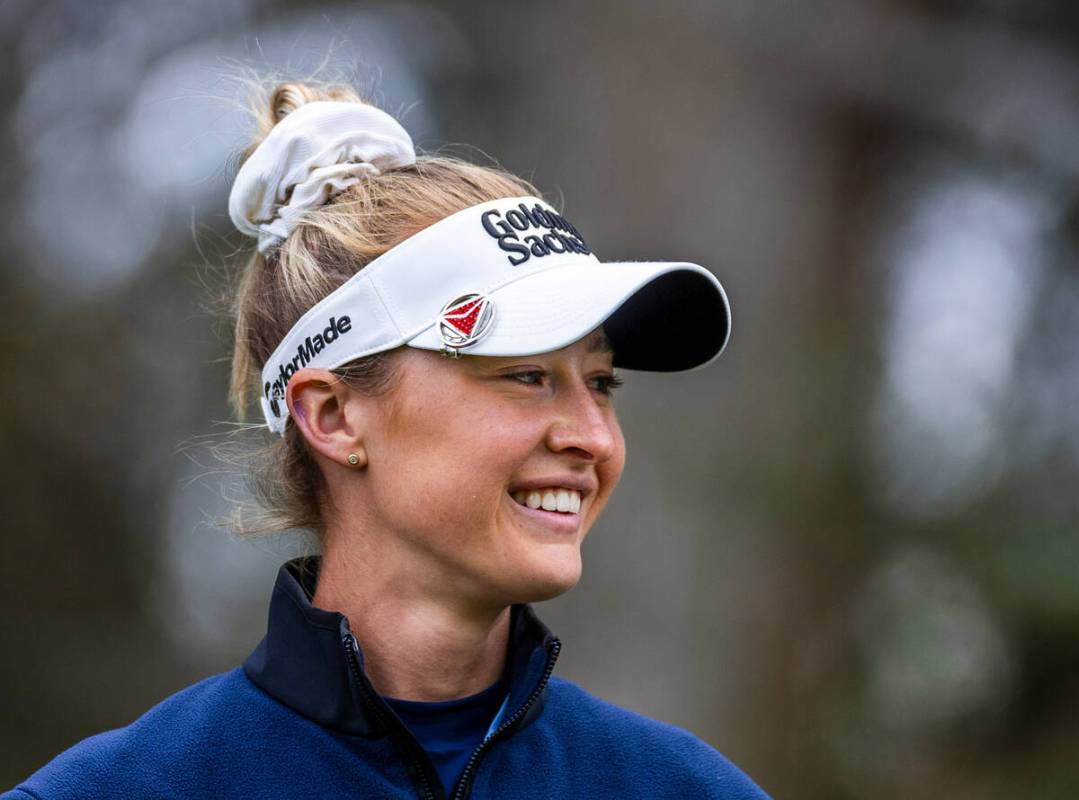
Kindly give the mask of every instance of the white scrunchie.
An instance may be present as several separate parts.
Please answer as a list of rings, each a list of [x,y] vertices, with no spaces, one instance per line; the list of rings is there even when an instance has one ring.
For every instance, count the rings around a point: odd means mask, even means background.
[[[306,210],[323,205],[332,197],[358,182],[365,175],[378,175],[383,170],[412,165],[416,159],[412,138],[392,116],[372,106],[351,102],[320,101],[304,104],[284,117],[243,164],[234,181],[229,200],[229,214],[237,229],[247,235],[258,238],[258,251],[264,254],[283,241],[296,226]]]

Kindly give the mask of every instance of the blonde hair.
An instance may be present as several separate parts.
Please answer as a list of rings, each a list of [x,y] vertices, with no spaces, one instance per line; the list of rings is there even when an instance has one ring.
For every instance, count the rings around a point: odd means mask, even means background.
[[[224,302],[234,331],[229,402],[238,419],[243,420],[250,402],[260,394],[261,368],[294,324],[305,312],[394,245],[459,210],[494,199],[540,194],[531,183],[498,167],[479,166],[452,156],[418,154],[415,164],[363,179],[318,209],[309,212],[278,249],[264,256],[255,250],[241,270],[238,282]],[[327,486],[298,428],[290,417],[284,434],[254,453],[247,469],[254,494],[262,509],[260,525],[252,526],[238,517],[232,528],[241,535],[305,527],[321,539]],[[349,86],[283,82],[268,91],[256,87],[250,106],[256,121],[256,138],[242,155],[241,164],[280,120],[305,103],[321,100],[367,103]],[[332,371],[356,391],[377,396],[394,384],[394,350],[355,360]]]

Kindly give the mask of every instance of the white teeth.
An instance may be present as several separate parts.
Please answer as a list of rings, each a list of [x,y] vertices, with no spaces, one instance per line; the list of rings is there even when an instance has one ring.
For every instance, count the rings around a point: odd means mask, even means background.
[[[518,503],[534,509],[541,508],[550,511],[557,511],[565,513],[579,513],[581,505],[581,497],[578,491],[555,488],[551,489],[526,491],[522,490],[513,493],[513,499]]]
[[[571,510],[572,503],[569,492],[565,490],[559,490],[557,494],[557,510],[560,512],[567,512]]]

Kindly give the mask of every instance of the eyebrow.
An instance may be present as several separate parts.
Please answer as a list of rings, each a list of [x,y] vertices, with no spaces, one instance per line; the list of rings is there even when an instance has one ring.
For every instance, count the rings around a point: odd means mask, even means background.
[[[593,337],[588,346],[587,353],[608,353],[613,355],[615,351],[612,343],[605,333],[601,331],[600,333]]]

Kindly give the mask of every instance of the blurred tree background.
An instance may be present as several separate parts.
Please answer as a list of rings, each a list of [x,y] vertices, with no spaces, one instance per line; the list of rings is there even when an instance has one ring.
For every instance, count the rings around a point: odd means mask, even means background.
[[[745,0],[512,4],[467,0],[447,4],[225,0],[7,0],[0,9],[0,175],[0,330],[7,365],[0,383],[5,579],[0,585],[0,786],[12,786],[79,739],[127,723],[173,691],[238,664],[261,638],[275,570],[303,539],[238,542],[212,525],[245,488],[201,446],[232,431],[225,402],[229,329],[205,309],[227,259],[243,244],[225,212],[233,163],[249,132],[238,106],[237,64],[303,76],[331,54],[371,99],[400,118],[422,150],[444,148],[530,176],[582,231],[601,259],[691,260],[713,269],[731,294],[735,326],[728,353],[706,370],[675,375],[632,373],[616,402],[630,449],[623,483],[584,545],[585,575],[577,589],[536,609],[566,644],[557,671],[604,698],[694,731],[734,760],[777,798],[1079,797],[1079,267],[1079,5],[1063,0]]]

